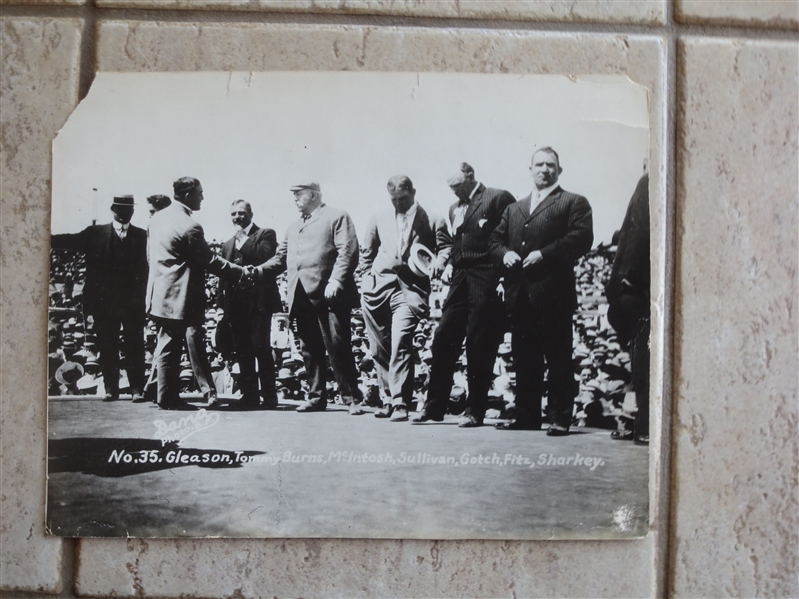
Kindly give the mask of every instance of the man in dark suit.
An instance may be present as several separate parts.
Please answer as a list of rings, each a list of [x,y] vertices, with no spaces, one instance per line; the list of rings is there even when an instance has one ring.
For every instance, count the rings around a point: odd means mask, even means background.
[[[99,353],[99,361],[105,388],[105,401],[119,400],[119,337],[122,330],[125,365],[133,399],[140,398],[144,382],[144,356],[145,294],[148,273],[147,256],[147,233],[142,229],[131,225],[130,221],[134,212],[134,198],[130,196],[114,197],[112,208],[113,222],[105,225],[92,225],[79,233],[52,235],[52,248],[85,252],[86,259],[86,277],[83,292],[84,314],[93,318]]]
[[[358,377],[351,346],[350,311],[360,303],[354,275],[358,262],[358,243],[354,225],[347,212],[324,205],[319,184],[312,182],[291,187],[296,205],[301,215],[300,219],[291,224],[274,257],[252,271],[256,277],[274,277],[287,270],[289,314],[295,319],[310,388],[308,400],[297,408],[298,412],[325,411],[327,403],[326,378],[326,353],[329,358],[342,400],[349,404],[352,412],[358,412],[362,394],[358,387]]]
[[[179,396],[180,384],[180,363],[183,345],[185,341],[195,377],[203,380],[201,387],[210,408],[218,402],[205,347],[205,276],[206,270],[224,279],[238,283],[243,277],[244,269],[214,254],[205,240],[203,229],[192,216],[192,212],[199,209],[204,198],[201,184],[196,178],[184,177],[174,182],[174,202],[154,214],[150,219],[148,247],[150,270],[147,288],[147,311],[158,327],[158,340],[153,361],[158,381],[157,404],[163,409],[194,409],[182,402]]]
[[[535,192],[506,209],[499,225],[490,237],[491,252],[504,268],[505,303],[512,322],[512,347],[516,372],[515,419],[497,424],[497,429],[541,429],[541,406],[544,389],[544,372],[548,369],[548,396],[547,411],[551,424],[546,433],[551,436],[568,435],[577,388],[572,367],[572,318],[577,305],[574,268],[576,260],[589,251],[593,242],[592,211],[586,198],[565,191],[557,184],[561,169],[558,155],[552,148],[544,147],[534,153],[530,169],[535,183]]]
[[[619,343],[629,344],[631,357],[632,383],[636,398],[637,410],[632,431],[615,431],[610,435],[617,440],[633,439],[636,444],[649,445],[649,382],[650,290],[650,234],[648,174],[644,174],[639,181],[629,204],[619,235],[618,247],[606,293],[609,305],[608,320],[617,332]]]
[[[227,280],[220,282],[220,304],[224,311],[224,322],[230,326],[235,354],[240,368],[239,384],[242,391],[242,400],[238,405],[244,408],[259,408],[259,385],[264,409],[275,409],[278,403],[275,386],[275,368],[270,339],[272,314],[282,310],[282,303],[274,277],[266,277],[250,285],[239,285]],[[222,256],[228,261],[241,266],[256,266],[265,262],[275,255],[277,244],[275,232],[271,229],[258,227],[252,220],[253,216],[251,205],[246,200],[236,200],[231,206],[231,219],[237,230],[234,236],[222,245]]]
[[[449,186],[459,200],[449,208],[449,226],[454,242],[442,279],[451,286],[443,307],[443,314],[432,344],[432,358],[427,398],[421,413],[412,419],[414,423],[443,420],[453,383],[453,374],[465,336],[466,345],[468,393],[464,417],[459,422],[460,427],[476,427],[482,425],[486,409],[487,395],[492,382],[494,361],[502,335],[502,306],[497,292],[498,278],[488,247],[488,238],[501,219],[504,209],[515,201],[508,191],[488,188],[475,180],[473,167],[463,162],[459,173],[449,180]]]
[[[427,313],[430,290],[430,275],[437,276],[441,271],[451,248],[451,240],[443,218],[428,213],[415,200],[416,191],[409,177],[401,175],[390,178],[387,187],[393,207],[374,216],[369,223],[362,252],[363,263],[366,273],[362,280],[362,309],[372,355],[377,366],[381,388],[390,398],[390,404],[375,413],[376,417],[389,418],[393,421],[407,421],[410,403],[413,397],[414,363],[413,335],[421,318]],[[428,267],[418,262],[420,253],[426,253],[418,247],[426,248],[428,259],[432,260]]]

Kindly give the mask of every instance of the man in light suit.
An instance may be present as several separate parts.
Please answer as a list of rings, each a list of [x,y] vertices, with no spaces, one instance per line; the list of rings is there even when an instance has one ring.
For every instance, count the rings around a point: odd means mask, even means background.
[[[354,275],[358,260],[358,242],[352,221],[347,212],[324,205],[319,184],[312,182],[291,187],[296,205],[301,215],[300,219],[291,224],[274,257],[253,271],[255,278],[274,277],[287,270],[287,295],[290,316],[295,319],[310,388],[308,400],[297,408],[298,412],[324,411],[327,405],[326,376],[326,353],[329,357],[342,400],[350,405],[350,413],[363,413],[358,405],[362,400],[351,344],[351,310],[359,304],[359,297]]]
[[[449,224],[454,243],[442,279],[446,283],[452,283],[443,307],[443,314],[432,344],[432,358],[427,399],[421,413],[412,419],[414,423],[443,420],[453,385],[453,374],[465,337],[466,345],[468,391],[465,414],[459,423],[460,427],[475,427],[482,426],[498,348],[503,335],[502,324],[502,305],[497,291],[498,275],[488,248],[488,238],[501,219],[504,209],[516,200],[508,191],[488,188],[475,180],[474,169],[464,162],[459,172],[449,180],[449,186],[458,199],[449,209]]]
[[[541,405],[544,392],[544,372],[548,369],[547,413],[551,424],[547,431],[550,436],[567,436],[571,424],[574,400],[579,389],[572,366],[573,315],[577,306],[574,269],[575,262],[590,250],[593,242],[592,211],[586,198],[563,190],[558,184],[561,169],[558,154],[551,147],[543,147],[534,153],[530,169],[535,183],[534,193],[506,208],[499,225],[490,237],[491,252],[503,266],[506,307],[512,322],[512,348],[517,376],[516,415],[511,421],[496,424],[499,429],[536,430],[541,428]]]
[[[144,358],[145,294],[148,274],[147,255],[147,235],[144,230],[130,224],[134,211],[134,196],[114,197],[111,208],[113,223],[91,226],[78,233],[52,236],[51,248],[84,252],[86,259],[86,275],[83,293],[84,315],[93,317],[105,393],[104,401],[119,400],[119,348],[120,327],[123,334],[123,347],[126,363],[126,369],[133,399],[141,398],[144,382]]]
[[[174,182],[174,202],[151,217],[148,229],[149,236],[148,247],[150,270],[147,291],[147,311],[158,327],[158,339],[153,362],[158,381],[157,404],[163,409],[194,409],[182,402],[179,396],[180,383],[179,378],[182,349],[185,340],[193,371],[210,408],[217,404],[217,397],[205,348],[205,270],[227,280],[238,282],[243,278],[244,269],[215,255],[206,242],[202,228],[192,216],[192,212],[199,209],[204,198],[201,184],[196,178],[184,177]]]
[[[242,408],[254,409],[259,407],[259,382],[263,409],[275,409],[278,403],[275,386],[275,368],[270,339],[272,314],[283,309],[275,277],[267,277],[250,285],[239,285],[229,281],[220,281],[219,300],[224,312],[224,322],[230,326],[235,354],[240,370],[239,384],[242,390],[242,399],[238,405]],[[230,262],[244,267],[260,265],[275,255],[277,244],[275,232],[271,229],[258,227],[253,221],[253,215],[250,203],[244,200],[236,200],[231,206],[231,219],[237,230],[234,236],[223,244],[221,256]]]
[[[451,240],[443,218],[427,213],[415,200],[416,192],[410,179],[405,175],[390,178],[387,187],[394,208],[379,213],[372,218],[367,229],[362,255],[366,273],[362,281],[362,307],[367,334],[383,391],[390,396],[390,404],[375,413],[376,417],[389,418],[393,421],[407,421],[409,408],[413,395],[413,338],[420,318],[427,313],[430,290],[430,277],[420,271],[414,251],[417,243],[430,251],[434,258],[430,266],[431,274],[436,277],[441,271],[451,248]]]

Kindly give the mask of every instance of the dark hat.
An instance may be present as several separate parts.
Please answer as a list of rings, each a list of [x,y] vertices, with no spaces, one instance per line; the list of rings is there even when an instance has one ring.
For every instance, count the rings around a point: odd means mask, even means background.
[[[395,176],[388,180],[387,188],[389,192],[406,191],[414,191],[414,188],[411,179],[405,175],[399,175]]]
[[[312,191],[321,192],[320,184],[316,182],[308,182],[306,183],[298,184],[291,187],[290,189],[292,192],[296,192],[307,189]]]
[[[114,196],[112,206],[134,206],[134,197],[131,195],[124,195],[122,196]]]

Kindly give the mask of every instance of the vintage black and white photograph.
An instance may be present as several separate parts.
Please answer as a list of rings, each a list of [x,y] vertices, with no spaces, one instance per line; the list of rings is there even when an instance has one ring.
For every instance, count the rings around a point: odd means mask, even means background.
[[[53,143],[51,254],[49,290],[47,530],[54,535],[73,537],[301,537],[477,539],[619,539],[643,537],[649,529],[650,229],[648,97],[645,88],[619,76],[330,72],[236,72],[228,73],[101,73]]]

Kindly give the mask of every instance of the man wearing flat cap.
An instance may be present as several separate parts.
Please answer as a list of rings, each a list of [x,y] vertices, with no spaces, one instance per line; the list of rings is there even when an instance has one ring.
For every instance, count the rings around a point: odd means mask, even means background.
[[[440,275],[451,248],[451,240],[444,219],[429,213],[416,202],[414,185],[406,175],[393,176],[388,182],[387,188],[393,207],[373,216],[368,226],[362,250],[362,258],[365,274],[362,280],[362,308],[371,350],[377,369],[381,390],[391,403],[374,415],[396,421],[406,421],[413,394],[414,368],[414,335],[420,319],[427,313],[431,277]],[[425,256],[432,260],[428,265]]]
[[[147,253],[147,232],[130,224],[134,211],[134,197],[129,195],[114,197],[111,209],[113,220],[109,224],[89,226],[80,233],[52,235],[51,248],[84,252],[86,259],[86,276],[83,291],[84,315],[92,317],[97,338],[97,346],[105,391],[105,401],[119,400],[120,334],[122,330],[122,347],[125,358],[125,367],[133,398],[140,397],[144,382],[144,358],[145,294],[148,274]]]
[[[504,209],[516,201],[508,191],[489,188],[476,180],[473,167],[462,162],[459,172],[449,179],[449,186],[458,199],[448,210],[448,224],[454,242],[442,279],[451,286],[444,303],[442,317],[432,344],[432,359],[427,399],[421,413],[414,418],[414,422],[441,421],[446,411],[453,383],[453,375],[465,337],[466,347],[468,394],[464,416],[458,424],[462,427],[477,427],[483,424],[488,395],[493,377],[493,366],[503,334],[502,324],[503,308],[497,291],[498,277],[488,246],[489,236],[499,223]]]
[[[147,311],[158,327],[158,339],[153,361],[157,376],[157,404],[163,409],[192,409],[181,401],[179,394],[182,350],[185,342],[193,373],[210,407],[214,406],[218,400],[206,351],[205,320],[205,277],[206,271],[237,284],[242,279],[245,269],[214,254],[205,239],[203,228],[192,216],[193,211],[199,210],[204,199],[202,186],[196,178],[184,177],[174,182],[174,202],[152,215],[148,229],[149,239],[148,244],[150,272],[147,288]]]
[[[290,317],[295,320],[310,388],[307,401],[297,408],[298,412],[325,411],[328,400],[326,386],[327,354],[342,400],[350,405],[351,414],[361,412],[359,405],[362,400],[351,344],[351,311],[360,303],[354,275],[358,262],[358,242],[353,222],[347,212],[323,204],[320,186],[314,181],[291,187],[301,218],[290,225],[274,257],[253,270],[257,278],[273,278],[287,270],[287,299]]]
[[[224,323],[229,325],[235,354],[240,370],[239,382],[242,393],[241,407],[247,409],[275,409],[278,403],[275,386],[275,367],[270,340],[273,313],[282,311],[282,304],[275,277],[269,277],[247,285],[238,285],[231,281],[221,281],[219,288],[219,300],[224,312]],[[277,246],[276,234],[272,229],[259,227],[253,221],[253,212],[250,203],[244,200],[235,200],[230,207],[231,220],[236,229],[236,234],[222,245],[222,255],[226,260],[242,266],[258,266],[274,256]]]

